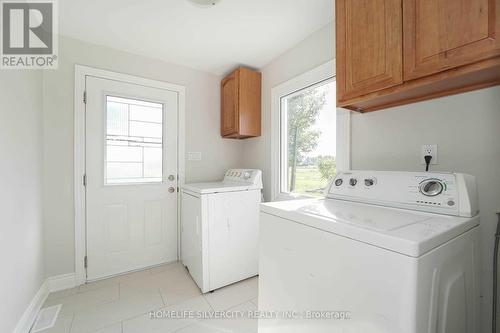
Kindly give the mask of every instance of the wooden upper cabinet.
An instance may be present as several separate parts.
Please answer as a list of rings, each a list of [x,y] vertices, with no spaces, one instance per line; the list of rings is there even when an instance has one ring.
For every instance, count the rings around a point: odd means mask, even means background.
[[[235,71],[222,80],[221,87],[221,135],[226,136],[231,135],[237,133],[239,129],[238,110],[239,105],[238,100],[238,91],[239,71]]]
[[[240,139],[259,136],[261,135],[261,73],[246,68],[240,67],[224,78],[221,83],[221,137]]]
[[[500,0],[336,0],[337,106],[363,112],[381,109],[449,95],[500,84]]]
[[[404,47],[405,61],[404,76],[405,80],[418,78],[500,55],[500,1],[496,0],[405,0],[403,4],[404,20]]]
[[[403,65],[402,58],[402,0],[336,0],[337,20],[337,79],[339,100],[345,100],[396,85],[402,82]]]

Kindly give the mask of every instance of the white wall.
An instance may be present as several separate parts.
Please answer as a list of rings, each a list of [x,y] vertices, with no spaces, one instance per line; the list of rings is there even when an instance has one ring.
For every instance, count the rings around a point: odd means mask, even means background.
[[[331,23],[311,35],[292,49],[280,56],[262,69],[263,78],[262,87],[262,133],[261,137],[244,140],[244,156],[243,165],[247,168],[257,168],[263,170],[264,195],[266,200],[271,199],[271,179],[270,181],[271,167],[271,89],[276,86],[331,60],[334,58],[334,50],[335,40],[333,23]]]
[[[0,332],[12,332],[21,316],[44,281],[44,270],[42,214],[42,103],[41,72],[29,71],[5,70],[0,73],[0,212],[0,260],[1,264],[0,279],[0,294],[2,298],[0,309]]]
[[[483,332],[491,332],[492,276],[493,248],[494,234],[497,220],[495,213],[500,211],[500,86],[476,91],[365,114],[352,114],[352,169],[397,170],[422,170],[423,166],[419,164],[420,145],[425,144],[438,144],[438,165],[430,167],[434,171],[454,171],[472,174],[477,177],[481,218],[481,254],[482,265],[481,274],[483,302],[482,315]]]
[[[74,272],[74,215],[73,192],[73,135],[74,65],[79,64],[160,80],[187,86],[186,115],[186,152],[193,151],[202,152],[202,162],[186,162],[186,178],[188,182],[203,180],[215,180],[221,178],[225,169],[240,167],[243,143],[239,141],[223,139],[219,136],[220,113],[219,109],[220,101],[219,85],[221,77],[156,60],[86,43],[68,38],[62,38],[60,42],[59,69],[54,71],[45,71],[43,76],[44,138],[43,143],[45,156],[44,163],[44,209],[46,264],[47,276]]]

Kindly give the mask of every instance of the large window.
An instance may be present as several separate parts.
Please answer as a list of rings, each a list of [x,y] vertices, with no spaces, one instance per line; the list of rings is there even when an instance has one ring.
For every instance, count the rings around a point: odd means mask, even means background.
[[[106,137],[105,184],[142,183],[149,183],[162,182],[163,132],[163,104],[111,96],[106,97]]]
[[[335,82],[332,78],[323,82],[282,97],[280,114],[281,120],[281,171],[280,180],[282,192],[316,196],[320,196],[331,178],[335,176],[336,170],[336,131]]]
[[[315,197],[322,196],[325,189],[329,182],[335,175],[339,166],[344,170],[348,168],[348,114],[346,110],[336,110],[336,83],[333,71],[333,61],[278,86],[273,89],[273,120],[272,124],[273,140],[272,182],[273,187],[272,200],[287,199],[295,197]]]

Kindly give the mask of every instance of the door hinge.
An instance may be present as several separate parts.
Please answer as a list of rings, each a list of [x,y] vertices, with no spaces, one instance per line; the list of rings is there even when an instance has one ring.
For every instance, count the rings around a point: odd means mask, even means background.
[[[84,268],[87,268],[88,266],[88,259],[86,255],[84,258]]]
[[[87,93],[85,90],[83,93],[83,103],[86,104],[87,102]]]
[[[83,176],[83,186],[86,187],[87,185],[87,176],[85,173]]]

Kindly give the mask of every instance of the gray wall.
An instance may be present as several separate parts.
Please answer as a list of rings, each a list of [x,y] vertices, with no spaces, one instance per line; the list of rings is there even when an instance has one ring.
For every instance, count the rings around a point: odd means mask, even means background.
[[[263,80],[262,85],[262,137],[244,140],[244,153],[243,165],[247,168],[257,168],[263,170],[264,195],[266,200],[271,199],[271,182],[270,178],[271,172],[271,90],[276,86],[325,63],[334,59],[334,50],[335,40],[333,22],[312,34],[307,38],[296,46],[273,61],[262,69]]]
[[[187,86],[186,115],[186,152],[193,151],[202,152],[202,161],[194,162],[186,161],[186,180],[189,182],[201,180],[215,180],[221,178],[225,169],[240,167],[243,142],[234,140],[222,139],[219,134],[220,115],[219,106],[220,102],[219,91],[220,77],[180,66],[99,46],[89,44],[69,38],[61,38],[59,46],[59,70],[44,71],[43,80],[44,137],[43,144],[45,157],[44,162],[44,212],[46,263],[47,276],[51,276],[74,272],[74,216],[73,189],[74,81],[74,65],[79,64],[160,80]]]
[[[0,210],[1,214],[0,225],[0,260],[2,267],[0,277],[0,294],[2,298],[0,309],[0,332],[12,332],[17,323],[44,281],[44,270],[42,214],[42,101],[41,71],[2,70],[0,76]]]
[[[489,332],[491,318],[493,242],[496,223],[496,212],[500,211],[500,86],[476,91],[365,114],[352,114],[352,169],[394,170],[423,170],[419,160],[421,144],[438,144],[438,165],[432,166],[432,171],[454,171],[472,174],[477,177],[481,218],[481,258],[482,262],[481,275],[483,302],[481,311],[482,315],[483,332]]]

